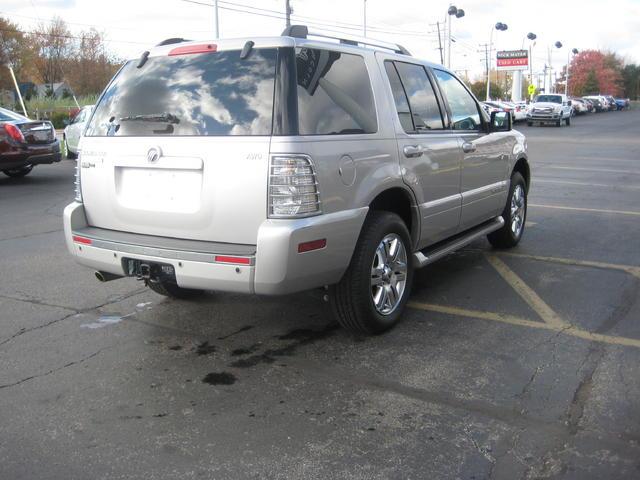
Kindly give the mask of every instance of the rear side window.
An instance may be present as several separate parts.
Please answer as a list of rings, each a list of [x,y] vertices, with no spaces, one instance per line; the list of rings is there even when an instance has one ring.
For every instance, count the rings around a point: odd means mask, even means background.
[[[477,103],[473,97],[462,84],[461,82],[449,73],[439,70],[434,70],[435,74],[448,102],[451,111],[452,119],[452,128],[455,130],[478,130],[481,126],[481,121]]]
[[[108,87],[98,105],[85,134],[89,136],[152,136],[156,135],[185,136],[254,135],[270,135],[272,130],[272,118],[277,49],[254,49],[247,58],[241,59],[239,50],[186,55],[150,57],[141,68],[137,68],[138,60],[128,62]]]
[[[304,48],[297,48],[296,55],[298,113],[298,126],[300,135],[327,135],[375,133],[377,129],[376,111],[369,76],[362,56],[327,50]]]
[[[443,129],[444,125],[442,115],[433,87],[424,67],[418,65],[401,62],[394,62],[386,61],[385,67],[392,89],[399,118],[404,130],[408,133],[417,133],[432,130]]]

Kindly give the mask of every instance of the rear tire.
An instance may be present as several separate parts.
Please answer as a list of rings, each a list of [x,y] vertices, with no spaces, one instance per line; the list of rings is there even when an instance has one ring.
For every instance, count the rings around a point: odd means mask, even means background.
[[[64,140],[64,145],[66,158],[72,160],[77,159],[78,155],[77,154],[70,151],[66,138],[66,136]]]
[[[409,296],[413,278],[413,269],[411,259],[412,250],[409,232],[403,220],[396,214],[383,211],[371,211],[368,215],[357,242],[349,267],[338,284],[331,286],[329,298],[333,314],[342,327],[355,333],[379,334],[395,326],[399,321]]]
[[[519,172],[514,172],[511,177],[511,183],[507,200],[502,216],[505,221],[505,225],[497,231],[490,233],[487,237],[492,246],[496,248],[510,248],[516,246],[519,242],[523,235],[526,221],[527,207],[527,190],[525,180]]]
[[[26,165],[28,166],[13,169],[3,170],[2,172],[6,175],[12,178],[21,178],[27,175],[32,171],[33,167],[32,165]]]
[[[194,298],[203,294],[204,290],[183,288],[174,283],[158,281],[148,281],[147,286],[154,292],[167,297],[179,299],[189,299]]]

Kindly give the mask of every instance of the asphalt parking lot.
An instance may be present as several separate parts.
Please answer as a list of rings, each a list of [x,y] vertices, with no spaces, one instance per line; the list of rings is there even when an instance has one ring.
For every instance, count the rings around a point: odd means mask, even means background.
[[[61,212],[73,195],[73,162],[38,167],[25,179],[0,178],[0,479],[148,479],[225,478],[322,479],[636,479],[640,476],[640,169],[640,109],[575,118],[570,128],[516,126],[527,135],[533,176],[527,229],[519,248],[506,253],[493,250],[485,239],[418,272],[410,306],[401,325],[389,333],[373,338],[354,337],[335,327],[318,292],[276,298],[212,293],[194,303],[164,299],[130,278],[99,285],[90,271],[72,262],[64,247]]]

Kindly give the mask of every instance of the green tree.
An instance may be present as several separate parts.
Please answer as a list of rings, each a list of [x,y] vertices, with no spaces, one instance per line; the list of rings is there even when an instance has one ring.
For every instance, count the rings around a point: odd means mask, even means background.
[[[470,89],[473,93],[480,101],[484,101],[486,97],[486,81],[479,80],[468,85]],[[490,91],[491,89],[491,98],[503,98],[504,93],[502,87],[495,83],[491,81]]]
[[[582,95],[595,95],[600,93],[600,87],[598,79],[594,68],[587,73],[587,76],[581,92],[576,92],[577,94]]]

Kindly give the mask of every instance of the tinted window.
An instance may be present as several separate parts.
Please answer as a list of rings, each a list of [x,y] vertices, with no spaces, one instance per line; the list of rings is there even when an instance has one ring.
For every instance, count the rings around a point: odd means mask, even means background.
[[[120,136],[167,135],[180,136],[203,135],[271,135],[276,56],[277,49],[254,49],[246,59],[240,59],[240,51],[230,51],[185,55],[150,57],[141,68],[137,68],[138,60],[128,62],[106,90],[86,131],[87,136],[115,135]]]
[[[443,128],[443,122],[440,110],[433,88],[425,70],[422,66],[400,62],[393,62],[396,67],[409,102],[414,126],[412,130],[416,132]]]
[[[476,130],[480,128],[481,122],[477,104],[475,100],[472,96],[465,88],[460,81],[448,73],[440,70],[433,70],[447,99],[452,115],[452,128],[455,130]]]
[[[303,48],[296,50],[297,85],[299,128],[300,135],[375,133],[377,129],[376,114],[370,82],[364,61],[361,56],[326,50]]]
[[[411,116],[411,111],[398,73],[392,62],[386,61],[385,66],[391,87],[397,112],[401,124],[404,131],[409,133],[414,131],[414,125]]]

